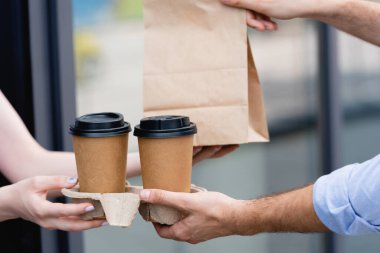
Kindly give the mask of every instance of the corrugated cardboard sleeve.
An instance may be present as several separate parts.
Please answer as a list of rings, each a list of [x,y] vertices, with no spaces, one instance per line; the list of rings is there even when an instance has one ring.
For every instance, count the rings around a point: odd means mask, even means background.
[[[144,220],[169,225],[174,224],[183,218],[183,216],[179,211],[169,207],[149,204],[142,202],[140,203],[139,193],[143,188],[140,186],[136,186],[126,185],[126,193],[87,193],[79,192],[79,186],[69,189],[62,189],[62,194],[67,197],[72,198],[74,203],[81,203],[85,202],[94,204],[95,210],[81,215],[82,220],[104,219],[104,217],[111,226],[129,227],[132,223],[138,211],[139,211]],[[191,188],[191,193],[203,192],[208,190],[198,186],[192,185]]]

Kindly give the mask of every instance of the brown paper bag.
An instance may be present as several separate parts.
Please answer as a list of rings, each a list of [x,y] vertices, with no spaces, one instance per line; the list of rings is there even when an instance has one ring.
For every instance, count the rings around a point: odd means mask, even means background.
[[[144,116],[163,115],[185,115],[190,117],[193,122],[197,124],[198,133],[195,137],[195,145],[218,145],[268,141],[268,131],[260,85],[248,41],[245,10],[238,9],[224,6],[216,0],[144,0],[145,38],[144,73]]]

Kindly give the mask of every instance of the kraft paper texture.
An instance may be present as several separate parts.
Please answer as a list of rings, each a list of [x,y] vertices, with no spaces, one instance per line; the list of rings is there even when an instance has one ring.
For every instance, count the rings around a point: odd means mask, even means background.
[[[193,147],[193,136],[182,136],[184,137],[168,138],[163,139],[157,138],[138,138],[143,185],[145,189],[160,189],[177,192],[190,192],[192,167]]]
[[[73,136],[73,144],[79,179],[79,182],[81,187],[80,191],[84,192],[110,193],[125,192],[125,184],[128,148],[128,134],[109,137],[89,137]]]
[[[246,11],[222,5],[219,1],[211,0],[144,0],[145,43],[144,66],[144,116],[165,115],[185,115],[190,117],[193,122],[197,124],[198,132],[194,140],[194,145],[213,145],[238,144],[252,142],[266,142],[269,138],[261,88],[248,40],[246,22]]]

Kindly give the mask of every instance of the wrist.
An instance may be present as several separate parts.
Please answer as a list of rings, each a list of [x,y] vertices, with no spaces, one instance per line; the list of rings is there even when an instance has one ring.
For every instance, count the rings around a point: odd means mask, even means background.
[[[234,210],[234,214],[235,220],[233,228],[235,229],[234,234],[244,236],[249,236],[261,233],[265,231],[263,212],[259,210],[261,206],[257,205],[256,200],[238,200],[235,206]]]
[[[231,211],[230,215],[228,219],[229,219],[227,227],[230,229],[230,235],[241,235],[242,232],[240,231],[242,230],[241,225],[241,224],[245,222],[242,220],[243,216],[242,215],[244,208],[244,200],[234,200],[232,204],[230,204],[229,208]]]
[[[0,188],[0,221],[2,221],[19,218],[18,217],[16,208],[14,208],[15,202],[18,198],[15,196],[14,185],[9,185]]]

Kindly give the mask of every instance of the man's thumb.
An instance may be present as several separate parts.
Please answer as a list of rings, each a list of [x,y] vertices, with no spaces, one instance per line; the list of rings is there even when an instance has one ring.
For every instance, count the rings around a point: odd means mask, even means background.
[[[181,210],[183,210],[187,209],[188,201],[188,194],[191,194],[189,193],[183,193],[173,192],[155,189],[143,189],[140,193],[140,199],[145,202],[149,203],[156,204],[173,207],[174,208]]]

